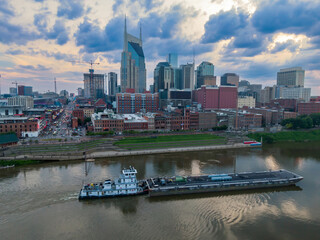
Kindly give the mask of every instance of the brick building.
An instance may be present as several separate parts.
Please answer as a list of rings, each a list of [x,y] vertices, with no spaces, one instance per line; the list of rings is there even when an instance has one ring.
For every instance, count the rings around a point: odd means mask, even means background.
[[[227,86],[213,87],[203,86],[195,91],[194,92],[195,95],[194,100],[200,104],[204,110],[228,108],[234,109],[237,108],[237,101],[238,95],[236,86]]]
[[[199,129],[203,130],[206,129],[210,129],[217,126],[217,113],[215,112],[200,112],[198,113],[199,117]]]
[[[307,103],[299,103],[298,106],[298,113],[301,114],[306,114],[308,115],[314,113],[320,113],[320,102],[311,102]]]
[[[238,127],[241,128],[247,128],[245,129],[252,128],[258,128],[262,126],[262,114],[252,113],[239,113],[238,120]]]
[[[118,93],[116,96],[117,109],[117,113],[125,113],[130,114],[128,113],[147,112],[156,112],[159,108],[159,94],[157,93],[153,94],[149,93]]]
[[[80,119],[83,123],[84,119],[85,118],[83,109],[74,109],[72,112],[72,117]]]
[[[14,132],[16,133],[18,137],[37,137],[39,133],[39,120],[35,118],[21,117],[8,117],[4,118],[0,118],[0,133],[5,133]]]

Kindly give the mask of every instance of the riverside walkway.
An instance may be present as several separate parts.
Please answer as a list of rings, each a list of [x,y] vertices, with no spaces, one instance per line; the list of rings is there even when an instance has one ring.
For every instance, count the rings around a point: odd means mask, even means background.
[[[24,159],[29,160],[57,161],[78,160],[82,160],[88,158],[106,158],[127,156],[142,155],[147,155],[169,153],[187,152],[198,151],[204,151],[221,150],[228,149],[249,148],[253,148],[258,146],[250,146],[249,144],[237,143],[232,144],[218,145],[207,146],[185,147],[170,148],[158,149],[138,150],[132,151],[128,150],[120,151],[102,151],[84,152],[83,155],[73,155],[69,153],[68,155],[57,155],[47,154],[49,155],[44,154],[38,155],[37,153],[31,154],[20,155],[12,157],[0,157],[0,160],[20,160]]]

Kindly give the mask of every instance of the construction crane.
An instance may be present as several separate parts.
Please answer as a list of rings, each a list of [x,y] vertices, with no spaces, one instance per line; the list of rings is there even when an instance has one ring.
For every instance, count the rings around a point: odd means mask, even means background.
[[[81,62],[83,61],[70,61],[68,62],[77,63],[87,63],[91,65],[91,70],[94,64],[98,65],[101,63],[97,62],[93,62],[91,59],[88,63],[88,61]]]

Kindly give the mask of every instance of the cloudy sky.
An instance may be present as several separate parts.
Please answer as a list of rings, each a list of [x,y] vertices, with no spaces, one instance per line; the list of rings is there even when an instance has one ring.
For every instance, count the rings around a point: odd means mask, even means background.
[[[127,15],[128,33],[139,36],[139,24],[141,23],[144,48],[146,58],[148,85],[153,82],[153,71],[157,63],[164,60],[169,52],[179,53],[179,64],[192,62],[194,49],[197,66],[202,60],[211,61],[215,66],[215,75],[219,76],[226,72],[234,72],[240,75],[240,79],[246,79],[253,83],[260,83],[273,86],[276,82],[276,72],[281,68],[300,66],[306,70],[305,86],[312,88],[312,95],[320,95],[320,0],[280,0],[276,1],[252,0],[89,0],[0,0],[0,68],[2,93],[7,91],[14,80],[21,84],[33,86],[35,91],[43,92],[54,89],[53,80],[56,76],[58,91],[65,89],[74,93],[78,87],[83,87],[83,73],[88,71],[90,65],[86,63],[91,60],[101,63],[94,66],[96,73],[119,72],[123,38],[124,15]]]

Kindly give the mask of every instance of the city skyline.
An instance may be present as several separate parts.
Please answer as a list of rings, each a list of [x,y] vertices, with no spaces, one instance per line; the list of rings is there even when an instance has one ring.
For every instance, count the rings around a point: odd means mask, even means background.
[[[78,87],[83,87],[83,73],[87,72],[91,65],[83,63],[72,63],[72,61],[88,62],[91,60],[100,62],[99,66],[94,67],[96,73],[104,74],[110,72],[116,72],[120,77],[120,63],[122,47],[124,16],[128,18],[128,31],[137,36],[141,22],[147,73],[147,86],[153,83],[153,71],[158,63],[164,61],[168,53],[178,53],[180,65],[192,62],[194,48],[196,55],[196,67],[204,60],[214,63],[216,75],[220,76],[228,72],[233,72],[239,75],[241,80],[246,79],[253,83],[260,83],[264,85],[276,85],[278,69],[300,66],[305,70],[305,87],[312,87],[312,95],[320,95],[319,41],[320,37],[318,11],[320,4],[309,1],[275,1],[271,2],[243,0],[237,1],[174,1],[145,1],[125,0],[108,3],[56,0],[32,0],[26,1],[18,0],[10,1],[0,0],[0,24],[2,31],[0,38],[1,52],[0,59],[1,93],[9,92],[9,88],[14,86],[11,82],[18,81],[20,85],[33,86],[34,91],[54,91],[54,78],[57,79],[58,92],[64,89],[74,93]]]

